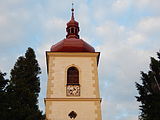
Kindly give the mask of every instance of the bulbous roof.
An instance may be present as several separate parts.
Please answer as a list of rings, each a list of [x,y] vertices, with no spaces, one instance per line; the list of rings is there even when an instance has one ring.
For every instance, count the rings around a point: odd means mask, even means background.
[[[67,27],[73,26],[77,26],[78,28],[79,24],[79,23],[73,19],[72,19],[67,23]]]
[[[72,9],[72,14],[71,19],[67,24],[66,32],[67,31],[66,39],[63,40],[52,46],[50,50],[52,52],[95,52],[95,49],[90,45],[81,39],[79,39],[79,34],[78,36],[79,30],[79,24],[76,20],[75,22],[74,15],[74,10],[72,7],[71,11]]]
[[[74,15],[74,9],[72,7],[71,11],[72,9],[72,14],[71,19],[67,24],[67,28],[73,26],[79,27],[79,23],[76,21],[75,22]]]

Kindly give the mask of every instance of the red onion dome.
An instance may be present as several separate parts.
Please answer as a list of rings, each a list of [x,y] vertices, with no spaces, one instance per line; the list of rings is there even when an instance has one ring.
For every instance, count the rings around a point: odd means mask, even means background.
[[[87,43],[81,39],[79,39],[79,35],[78,34],[80,30],[79,29],[79,24],[76,20],[75,22],[74,15],[74,10],[72,7],[72,14],[71,19],[67,24],[66,32],[67,31],[66,39],[63,40],[52,46],[50,51],[55,52],[95,52],[94,48]]]

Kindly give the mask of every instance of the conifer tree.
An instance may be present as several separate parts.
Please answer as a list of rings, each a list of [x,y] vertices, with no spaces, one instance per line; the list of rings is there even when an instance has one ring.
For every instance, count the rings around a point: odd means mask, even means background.
[[[0,93],[2,93],[6,92],[6,88],[8,81],[8,80],[3,77],[6,76],[6,73],[2,73],[0,70]]]
[[[28,48],[28,49],[25,54],[25,56],[20,56],[15,64],[14,68],[11,71],[11,77],[9,90],[11,101],[10,100],[10,105],[9,118],[12,118],[12,120],[39,120],[43,119],[42,112],[39,110],[38,105],[38,98],[40,90],[40,79],[38,75],[42,72],[41,71],[37,61],[36,58],[34,51],[32,48]]]
[[[136,86],[139,93],[139,96],[136,97],[138,102],[141,102],[140,108],[141,112],[139,119],[142,120],[160,120],[160,52],[157,53],[158,57],[158,60],[152,57],[151,56],[150,71],[149,69],[148,73],[141,72],[142,78],[141,76],[142,84],[136,83]]]
[[[7,96],[7,92],[6,88],[8,84],[8,80],[4,78],[6,74],[7,73],[2,73],[0,70],[0,118],[4,120],[6,119],[6,117],[8,110]]]

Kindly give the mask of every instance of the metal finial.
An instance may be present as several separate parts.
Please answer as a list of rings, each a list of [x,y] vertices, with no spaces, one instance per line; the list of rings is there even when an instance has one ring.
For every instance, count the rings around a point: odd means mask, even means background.
[[[72,9],[74,9],[74,3],[72,3]]]
[[[74,3],[72,3],[72,10],[71,8],[72,14],[72,19],[74,19]]]

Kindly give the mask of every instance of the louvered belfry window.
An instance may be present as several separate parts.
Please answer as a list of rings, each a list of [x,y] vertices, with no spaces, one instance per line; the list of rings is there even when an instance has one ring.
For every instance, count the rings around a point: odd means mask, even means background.
[[[79,84],[79,72],[77,68],[75,67],[70,67],[69,69],[68,67],[67,74],[67,84]]]

